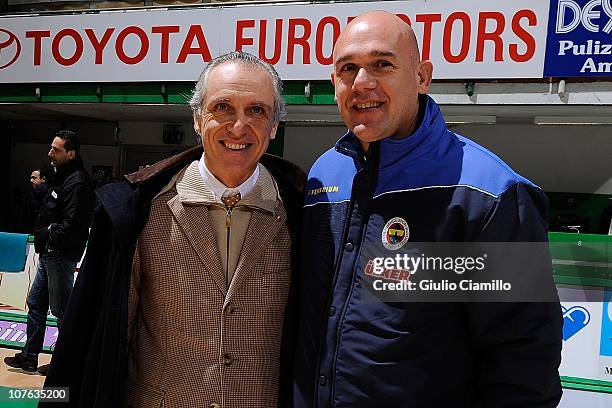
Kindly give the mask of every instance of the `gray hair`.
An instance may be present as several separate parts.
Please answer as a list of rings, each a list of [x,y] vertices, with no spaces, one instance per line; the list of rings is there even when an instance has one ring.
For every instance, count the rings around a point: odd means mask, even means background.
[[[192,94],[189,103],[194,115],[201,114],[202,104],[206,96],[208,76],[217,67],[222,64],[230,62],[235,62],[243,66],[255,69],[264,69],[269,75],[273,85],[274,95],[274,112],[273,119],[276,125],[286,113],[285,103],[282,97],[282,90],[283,88],[282,81],[273,66],[266,62],[248,53],[237,51],[222,55],[213,59],[209,63],[200,75]]]

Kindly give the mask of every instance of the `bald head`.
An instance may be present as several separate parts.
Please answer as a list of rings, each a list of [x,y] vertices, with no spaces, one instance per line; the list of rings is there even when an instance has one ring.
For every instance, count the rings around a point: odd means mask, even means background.
[[[382,11],[372,11],[361,15],[351,21],[341,33],[335,45],[333,54],[334,68],[332,75],[339,111],[348,127],[360,139],[363,149],[367,150],[369,143],[389,137],[400,138],[410,136],[416,125],[419,107],[418,93],[426,93],[430,84],[433,66],[429,61],[420,61],[416,37],[410,26],[394,14]]]
[[[368,36],[374,38],[394,38],[398,43],[406,46],[394,51],[399,52],[405,52],[416,65],[420,60],[420,54],[417,41],[416,36],[412,28],[404,21],[394,14],[384,11],[377,10],[364,13],[353,19],[344,29],[341,33],[334,47],[334,61],[336,61],[336,49],[342,46],[345,41],[356,36]]]

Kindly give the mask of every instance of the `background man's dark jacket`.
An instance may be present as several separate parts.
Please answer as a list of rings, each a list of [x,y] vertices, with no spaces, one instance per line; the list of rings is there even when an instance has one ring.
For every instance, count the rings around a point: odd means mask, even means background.
[[[46,249],[58,251],[66,257],[74,261],[80,260],[87,241],[94,203],[94,193],[90,177],[84,169],[79,157],[63,166],[59,167],[53,182],[48,188],[40,208],[40,213],[36,222],[35,239],[35,249],[37,253],[44,253]]]
[[[33,188],[28,197],[29,199],[28,205],[29,213],[32,217],[32,225],[37,221],[40,214],[41,209],[43,201],[48,189],[49,185],[46,183],[41,183]]]
[[[45,182],[33,187],[23,198],[19,208],[16,208],[18,224],[16,231],[23,233],[33,234],[37,226],[37,221],[40,213],[41,207],[49,185]]]
[[[40,403],[39,407],[75,407],[100,408],[123,406],[124,384],[127,372],[127,306],[132,261],[136,241],[148,218],[151,201],[175,174],[191,162],[201,157],[202,147],[197,147],[162,161],[139,172],[127,176],[127,181],[107,185],[96,191],[98,199],[94,215],[87,254],[80,270],[53,356],[45,387],[70,387],[70,404],[54,404]],[[271,172],[277,183],[288,217],[288,225],[292,238],[292,271],[298,271],[300,221],[305,175],[297,166],[277,157],[266,155],[259,161]],[[279,378],[279,406],[289,406],[295,338],[297,329],[297,289],[298,277],[293,275],[285,317],[281,350],[281,370]]]

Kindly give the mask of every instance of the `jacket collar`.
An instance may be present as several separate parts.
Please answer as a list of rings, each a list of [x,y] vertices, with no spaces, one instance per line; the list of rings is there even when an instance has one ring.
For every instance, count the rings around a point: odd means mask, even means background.
[[[81,158],[77,156],[78,157],[65,164],[61,166],[57,167],[55,174],[54,180],[57,184],[61,184],[69,175],[76,171],[84,169]]]
[[[221,201],[204,181],[201,176],[198,166],[198,162],[194,161],[181,173],[176,182],[176,189],[180,202],[186,204],[223,205]],[[274,213],[279,195],[274,181],[268,171],[260,164],[258,164],[260,174],[254,187],[250,190],[248,194],[239,201],[236,207],[247,207],[259,209],[270,213]]]
[[[165,173],[169,173],[174,174],[177,168],[182,168],[187,163],[198,159],[202,154],[203,152],[202,145],[197,146],[173,156],[169,157],[143,169],[139,171],[128,174],[124,176],[130,184],[140,184],[155,178],[155,176]]]
[[[380,141],[380,167],[385,168],[401,160],[408,158],[412,160],[424,154],[438,145],[447,130],[445,122],[439,107],[432,98],[427,95],[419,95],[420,110],[419,114],[420,120],[416,129],[410,136],[400,139],[395,139],[388,137]],[[361,160],[364,156],[358,138],[349,130],[336,144],[336,150],[340,152]]]

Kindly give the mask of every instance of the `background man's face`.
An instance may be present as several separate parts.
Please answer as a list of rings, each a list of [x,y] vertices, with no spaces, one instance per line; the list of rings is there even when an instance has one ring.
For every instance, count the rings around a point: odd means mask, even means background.
[[[40,172],[36,170],[34,171],[32,171],[30,179],[32,186],[37,186],[45,182],[40,176]]]
[[[419,76],[417,72],[418,57],[408,36],[397,30],[397,26],[373,20],[361,21],[345,29],[335,46],[334,53],[334,71],[331,77],[335,87],[335,93],[340,113],[347,126],[363,142],[368,143],[391,136],[400,137],[408,136],[412,129],[418,110]]]
[[[74,159],[76,153],[74,150],[66,151],[65,146],[65,141],[59,137],[55,137],[52,142],[50,150],[47,156],[51,158],[51,164],[56,167],[60,167],[68,163]]]
[[[275,134],[277,126],[274,122],[274,94],[272,81],[268,73],[262,69],[246,67],[234,61],[217,66],[208,76],[207,92],[202,103],[201,115],[194,115],[194,127],[202,136],[206,165],[213,175],[229,187],[235,187],[247,179],[253,172],[259,160],[267,149],[270,139]]]

